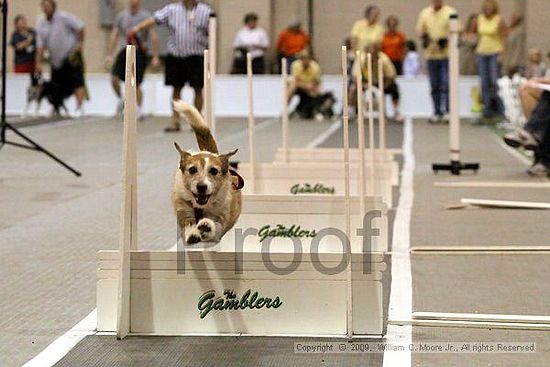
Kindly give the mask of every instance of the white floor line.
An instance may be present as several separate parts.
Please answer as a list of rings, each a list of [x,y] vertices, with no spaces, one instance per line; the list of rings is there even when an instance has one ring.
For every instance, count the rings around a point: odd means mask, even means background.
[[[413,131],[412,120],[410,117],[406,119],[404,127],[403,148],[404,165],[402,170],[400,196],[393,228],[393,237],[391,261],[391,288],[388,319],[412,318],[412,282],[410,256],[409,252],[410,246],[410,223],[414,194],[413,188],[415,161],[413,150]],[[388,325],[386,341],[390,343],[397,343],[405,346],[406,351],[396,351],[388,350],[384,352],[383,367],[398,367],[411,366],[412,358],[408,346],[412,341],[412,325]]]
[[[60,360],[79,342],[86,336],[95,334],[96,330],[96,323],[97,317],[96,308],[92,312],[76,325],[52,343],[32,359],[26,363],[23,367],[41,367],[52,366]]]
[[[326,130],[306,145],[306,148],[310,149],[315,148],[322,144],[339,129],[342,125],[341,121],[337,120],[332,123],[327,130]]]

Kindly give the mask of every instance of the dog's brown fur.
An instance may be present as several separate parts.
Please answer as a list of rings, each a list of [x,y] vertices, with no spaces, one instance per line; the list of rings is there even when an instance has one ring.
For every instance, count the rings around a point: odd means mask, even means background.
[[[237,151],[219,155],[217,145],[206,123],[196,108],[183,101],[174,101],[174,109],[184,115],[195,133],[200,153],[190,153],[184,150],[175,142],[176,148],[180,154],[179,166],[176,171],[172,196],[172,201],[180,228],[184,231],[186,243],[190,244],[201,242],[218,242],[225,233],[234,226],[241,212],[241,192],[234,187],[233,179],[229,171],[229,160]],[[203,217],[197,220],[195,215],[198,209]]]

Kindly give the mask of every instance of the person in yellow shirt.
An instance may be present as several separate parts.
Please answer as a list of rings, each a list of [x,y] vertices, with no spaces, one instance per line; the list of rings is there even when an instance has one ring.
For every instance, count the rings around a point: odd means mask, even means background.
[[[351,32],[351,44],[353,50],[364,50],[367,44],[381,42],[384,34],[384,30],[382,26],[379,22],[380,14],[380,9],[376,6],[368,6],[365,11],[365,18],[357,21],[353,25]]]
[[[300,100],[295,112],[304,118],[309,118],[313,117],[314,110],[317,104],[317,101],[321,95],[321,69],[318,63],[312,59],[311,55],[306,49],[297,54],[299,58],[291,64],[291,72],[292,80],[288,88],[288,103],[296,94]]]
[[[504,109],[503,104],[498,95],[498,88],[497,81],[500,75],[499,61],[504,50],[504,46],[506,27],[502,17],[499,13],[499,7],[496,0],[484,0],[482,4],[482,12],[478,17],[478,27],[479,41],[476,50],[476,55],[478,70],[481,82],[481,90],[483,105],[483,123],[493,119],[501,119],[504,114]]]
[[[432,4],[421,11],[417,24],[417,31],[421,37],[424,50],[424,55],[427,61],[427,67],[429,75],[431,88],[431,93],[434,106],[434,115],[429,122],[439,122],[446,118],[449,108],[448,54],[447,43],[448,45],[449,23],[449,19],[451,15],[456,13],[456,9],[444,4],[443,0],[432,0]]]
[[[396,82],[397,71],[394,65],[390,58],[384,53],[380,51],[380,43],[371,43],[366,46],[361,58],[361,70],[363,82],[362,86],[363,90],[367,89],[369,76],[368,69],[367,55],[369,52],[372,56],[372,65],[373,77],[372,82],[374,87],[378,88],[379,84],[378,75],[378,67],[379,59],[381,60],[384,79],[384,95],[390,95],[392,99],[394,115],[390,118],[397,122],[402,122],[403,119],[399,112],[399,107],[400,95],[398,86]],[[355,64],[352,71],[353,78],[350,85],[349,96],[350,105],[355,109],[357,105],[357,85],[356,81],[357,75],[357,67]]]

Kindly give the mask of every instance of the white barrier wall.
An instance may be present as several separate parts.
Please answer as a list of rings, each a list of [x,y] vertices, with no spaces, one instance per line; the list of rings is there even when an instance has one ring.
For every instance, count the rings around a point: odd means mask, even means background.
[[[216,81],[216,115],[220,117],[238,117],[247,115],[246,76],[218,75]],[[430,116],[432,112],[432,104],[430,94],[430,89],[427,77],[422,76],[414,79],[398,78],[398,83],[402,94],[401,113],[415,117],[421,117]],[[282,85],[280,77],[275,75],[254,76],[254,112],[259,117],[278,117],[280,113],[280,103],[282,96]],[[110,74],[87,74],[86,79],[91,100],[85,104],[86,115],[110,116],[114,113],[116,106],[116,100],[110,84]],[[170,113],[170,103],[171,89],[165,86],[163,76],[158,74],[146,75],[143,87],[145,96],[143,109],[144,113],[167,117]],[[7,114],[20,115],[24,109],[26,98],[26,89],[30,80],[27,75],[9,74],[7,86]],[[462,77],[460,83],[460,112],[463,117],[472,116],[470,95],[472,87],[478,84],[478,77]],[[323,79],[323,89],[334,93],[338,100],[336,106],[340,105],[341,93],[341,76],[327,75]],[[47,114],[51,111],[48,103],[44,101],[40,114]],[[184,98],[190,100],[193,92],[187,88],[184,93]],[[72,97],[67,103],[70,111],[74,111],[74,101]],[[340,113],[338,106],[334,111]],[[389,99],[386,106],[391,106]]]

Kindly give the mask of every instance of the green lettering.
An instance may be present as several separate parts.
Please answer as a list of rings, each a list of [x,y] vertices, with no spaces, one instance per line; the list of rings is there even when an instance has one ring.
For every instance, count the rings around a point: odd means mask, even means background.
[[[214,298],[215,294],[214,290],[210,290],[202,294],[199,299],[198,306],[198,308],[200,312],[200,317],[201,319],[205,317],[212,309],[212,303],[213,303],[212,299]]]

